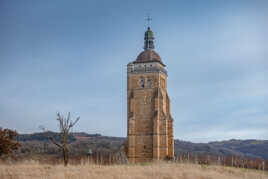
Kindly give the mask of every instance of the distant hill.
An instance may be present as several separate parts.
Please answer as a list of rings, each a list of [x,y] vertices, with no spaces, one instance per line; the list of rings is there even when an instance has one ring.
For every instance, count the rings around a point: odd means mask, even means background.
[[[230,155],[243,156],[254,158],[268,159],[268,140],[237,140],[234,139],[230,140],[217,142],[201,143],[195,143],[177,140],[174,141],[175,149],[175,153],[180,153],[189,151],[190,152],[194,154],[196,153],[199,154],[204,154],[217,155],[226,156]]]
[[[238,140],[232,139],[232,140],[216,142],[202,143],[195,143],[179,140],[174,140],[175,155],[189,152],[194,155],[195,154],[204,154],[222,156],[227,156],[231,155],[240,156],[244,156],[254,158],[268,159],[268,140]],[[77,154],[86,154],[89,148],[96,151],[114,151],[118,150],[125,142],[126,138],[122,137],[115,137],[103,136],[100,134],[89,134],[82,132],[72,133],[68,136],[68,141],[70,144],[71,151]],[[52,144],[48,141],[48,136],[53,136],[56,140],[60,140],[58,133],[52,132],[47,132],[45,133],[22,134],[18,136],[18,140],[22,143],[22,147],[21,151],[22,153],[31,151],[31,153],[43,153],[54,154],[60,151]]]
[[[245,155],[255,157],[259,157],[264,159],[268,159],[268,140],[253,140],[255,139],[247,140],[240,140],[232,139],[232,140],[217,142],[210,142],[209,144],[214,146],[218,148],[225,148],[234,151],[240,152],[244,154]]]

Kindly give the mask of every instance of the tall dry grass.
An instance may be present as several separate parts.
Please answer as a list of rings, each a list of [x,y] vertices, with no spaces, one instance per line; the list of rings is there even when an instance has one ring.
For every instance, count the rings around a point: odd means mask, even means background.
[[[150,164],[136,165],[97,165],[86,163],[82,163],[79,165],[69,165],[67,168],[62,165],[57,165],[41,164],[34,161],[26,162],[14,164],[0,164],[0,179],[70,179],[268,179],[268,172],[260,171],[249,169],[239,169],[228,167],[191,164],[171,163],[166,163],[162,162]]]

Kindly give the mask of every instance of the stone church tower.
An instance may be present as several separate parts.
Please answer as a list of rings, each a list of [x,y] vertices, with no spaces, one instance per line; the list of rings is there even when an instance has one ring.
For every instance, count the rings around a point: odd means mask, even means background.
[[[144,42],[144,51],[140,53],[135,61],[131,62],[127,65],[127,110],[128,120],[127,143],[127,154],[129,162],[145,162],[155,160],[159,160],[167,158],[174,158],[173,121],[170,112],[170,101],[167,92],[167,72],[165,69],[165,65],[158,54],[154,50],[154,36],[149,26],[145,33]]]

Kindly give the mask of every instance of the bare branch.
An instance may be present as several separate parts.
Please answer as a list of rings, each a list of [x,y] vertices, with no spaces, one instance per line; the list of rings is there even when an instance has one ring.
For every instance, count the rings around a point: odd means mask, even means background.
[[[70,120],[70,112],[68,112],[67,120],[66,124],[67,126],[65,127],[69,126]]]
[[[57,146],[62,149],[63,149],[63,146],[59,144],[51,137],[49,137],[50,141]]]
[[[72,121],[69,127],[70,129],[72,127],[79,121],[80,117],[77,117],[75,121],[73,123]]]

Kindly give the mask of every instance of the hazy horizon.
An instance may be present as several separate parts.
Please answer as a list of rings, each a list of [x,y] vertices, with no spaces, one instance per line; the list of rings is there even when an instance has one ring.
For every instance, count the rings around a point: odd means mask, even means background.
[[[221,140],[203,141],[205,142],[192,141],[186,140],[185,140],[178,138],[174,138],[174,140],[178,140],[186,142],[199,143],[205,143],[216,142],[220,142],[234,140],[260,140],[267,141],[268,139],[256,139],[252,138],[244,139],[239,139],[233,138]],[[86,133],[92,135],[96,134],[98,135],[110,137],[120,137],[125,138],[128,136],[119,136],[103,135],[100,133],[90,133],[82,131],[73,131],[76,133]],[[31,132],[27,133],[18,133],[22,135],[27,134],[34,134],[35,132]],[[50,132],[54,132],[56,133],[60,131],[57,130],[53,131],[51,130],[47,130]],[[35,133],[42,133],[45,131],[41,130],[39,131],[38,131]]]

